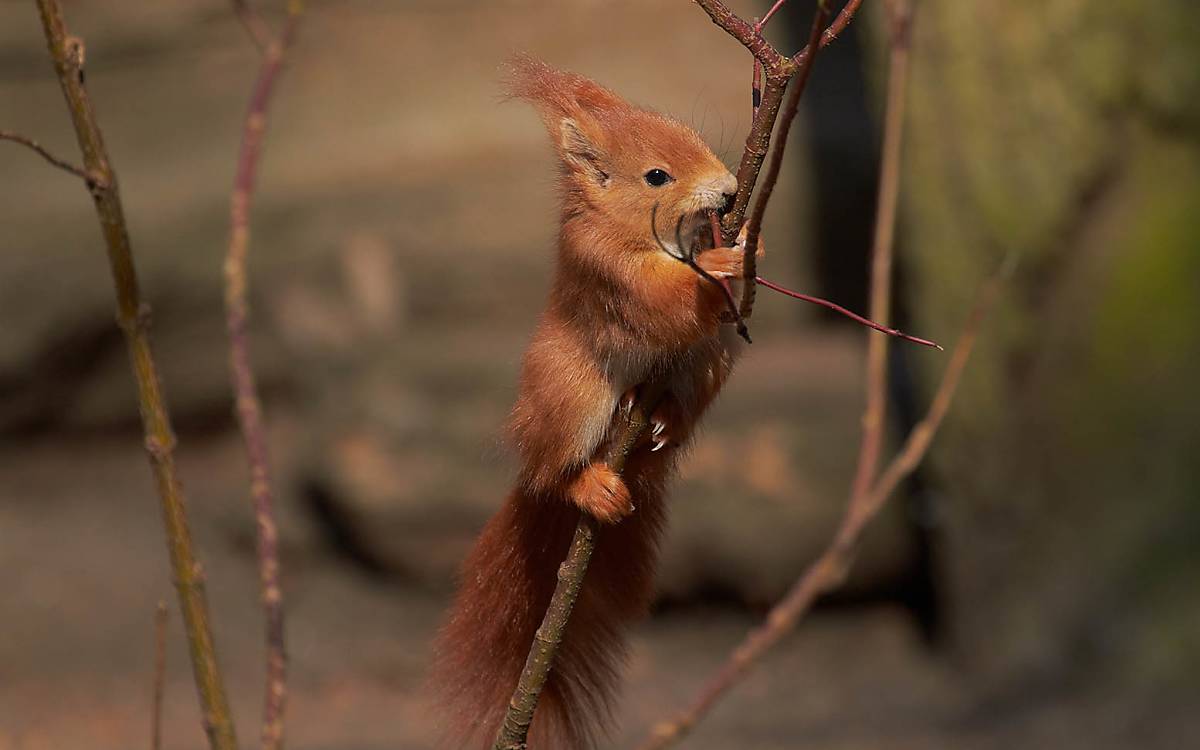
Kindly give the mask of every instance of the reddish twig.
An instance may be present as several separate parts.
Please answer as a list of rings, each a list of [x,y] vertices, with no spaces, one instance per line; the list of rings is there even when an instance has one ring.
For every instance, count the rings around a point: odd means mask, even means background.
[[[125,217],[115,177],[84,79],[84,41],[68,33],[58,0],[37,0],[48,48],[64,95],[82,153],[85,173],[96,177],[88,184],[106,245],[117,301],[117,321],[127,343],[136,386],[146,448],[159,496],[171,566],[184,624],[207,737],[212,750],[237,750],[235,732],[216,656],[205,593],[203,568],[194,556],[186,511],[186,501],[174,461],[175,439],[149,338],[149,308],[142,302]]]
[[[0,130],[0,140],[8,140],[26,146],[37,153],[50,164],[83,179],[89,185],[98,183],[99,175],[93,174],[78,166],[66,160],[56,156],[36,141],[23,135],[8,131]]]
[[[256,9],[245,0],[232,0],[235,13],[255,45],[259,48],[260,52],[266,53],[270,45],[276,41],[268,25]]]
[[[896,337],[917,344],[937,349],[940,351],[944,350],[942,346],[933,341],[913,336],[894,328],[890,328],[863,317],[837,304],[822,298],[797,292],[767,280],[761,276],[756,276],[756,282],[772,290],[793,298],[825,307],[841,314],[865,326],[890,336]]]
[[[850,24],[862,3],[862,0],[849,0],[835,19],[823,32],[819,44],[820,49],[825,47],[837,38]],[[797,61],[804,56],[809,55],[812,48],[810,44],[796,54],[793,59]]]
[[[902,448],[878,479],[874,479],[873,464],[864,484],[856,477],[842,522],[829,545],[770,612],[764,625],[751,632],[697,695],[690,707],[674,720],[659,724],[641,748],[645,750],[660,750],[680,740],[747,671],[799,621],[819,595],[843,582],[863,529],[875,517],[902,480],[915,469],[927,451],[948,410],[975,341],[985,312],[994,305],[1003,271],[982,289],[952,354],[925,418],[911,431]],[[882,286],[890,286],[890,266],[898,192],[902,105],[906,92],[909,32],[911,19],[907,6],[894,1],[892,17],[892,68],[888,91],[888,111],[874,253],[877,273],[873,289],[873,315],[886,319],[887,295],[879,291]],[[786,290],[757,276],[756,281],[789,295],[846,312],[837,305]],[[880,369],[869,372],[870,388],[882,388]],[[886,347],[886,338],[872,339],[872,348]],[[864,444],[873,436],[871,424],[864,428]],[[871,326],[891,331],[884,326]]]
[[[694,0],[709,16],[715,24],[747,48],[755,58],[759,60],[768,71],[778,72],[790,62],[789,58],[782,55],[759,33],[760,29],[746,21],[731,11],[719,0]]]
[[[788,0],[776,0],[776,1],[764,16],[758,21],[754,25],[757,32],[761,33],[762,29],[768,24],[771,19],[781,8]]]
[[[161,750],[162,744],[162,718],[165,688],[166,656],[166,631],[169,611],[165,601],[159,600],[155,615],[155,640],[153,686],[152,720],[151,731],[151,750]]]
[[[519,681],[493,744],[493,750],[526,750],[528,734],[540,696],[550,672],[594,549],[598,531],[597,522],[587,513],[581,513],[568,553],[558,571],[557,584],[541,624],[537,630]],[[639,389],[638,398],[631,408],[621,431],[609,445],[602,460],[616,473],[622,473],[629,454],[646,433],[652,414],[665,391],[662,385],[650,383]]]
[[[753,283],[757,275],[757,247],[766,210],[779,176],[791,126],[798,113],[799,102],[808,81],[816,56],[817,40],[829,15],[826,0],[819,0],[810,27],[810,31],[806,48],[814,49],[814,54],[805,55],[799,62],[786,103],[781,114],[779,126],[767,171],[746,227],[746,239],[743,266],[744,282],[739,312],[745,319],[752,315],[757,284]],[[771,11],[778,8],[778,3]]]
[[[886,326],[890,318],[892,280],[891,276],[901,164],[901,149],[910,57],[909,44],[908,0],[898,0],[894,5],[896,15],[889,25],[890,44],[889,69],[875,229],[871,254],[872,262],[869,316]],[[854,495],[864,493],[875,475],[882,445],[886,411],[887,339],[872,338],[868,343],[866,390],[866,405],[862,423],[863,433],[853,485]]]
[[[834,538],[817,560],[811,564],[778,604],[769,612],[763,625],[750,632],[697,694],[690,706],[675,719],[657,724],[639,750],[661,750],[681,740],[772,646],[793,629],[819,595],[838,586],[845,578],[862,531],[877,514],[900,483],[922,460],[949,408],[985,316],[994,304],[1003,275],[997,273],[979,294],[951,356],[926,416],[911,432],[900,451],[868,492],[851,499]]]
[[[265,615],[266,683],[260,743],[265,750],[278,750],[282,747],[286,693],[286,661],[283,606],[278,547],[278,528],[275,516],[268,447],[261,404],[252,365],[248,327],[249,320],[247,260],[250,234],[249,218],[264,136],[267,110],[287,52],[293,40],[303,6],[299,0],[291,0],[281,35],[267,38],[263,58],[244,122],[241,146],[230,204],[230,237],[224,267],[226,283],[226,320],[230,343],[230,368],[239,425],[244,438],[251,481],[251,498],[255,515],[261,596]],[[243,2],[234,2],[240,18],[262,20]],[[258,28],[252,21],[246,28]]]

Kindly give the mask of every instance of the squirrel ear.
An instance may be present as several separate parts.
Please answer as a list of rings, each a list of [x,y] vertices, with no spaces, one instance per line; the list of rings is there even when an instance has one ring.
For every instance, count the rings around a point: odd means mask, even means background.
[[[569,167],[591,179],[601,186],[607,186],[610,177],[605,167],[603,153],[594,140],[587,136],[576,121],[570,118],[563,118],[560,122],[558,142],[563,158]]]

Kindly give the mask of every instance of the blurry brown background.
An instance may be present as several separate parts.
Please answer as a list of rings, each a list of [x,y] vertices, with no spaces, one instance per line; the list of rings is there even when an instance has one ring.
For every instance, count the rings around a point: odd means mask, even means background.
[[[1144,6],[1131,0],[919,0],[902,205],[898,315],[913,332],[951,343],[980,280],[1010,251],[1020,261],[930,461],[873,531],[852,579],[713,713],[686,745],[697,748],[1183,748],[1200,744],[1200,470],[1194,456],[1200,425],[1200,98],[1199,5],[1182,0]],[[292,685],[288,737],[294,749],[426,748],[434,734],[420,691],[428,644],[471,536],[503,496],[511,465],[497,441],[522,350],[547,286],[555,224],[554,165],[538,121],[523,105],[500,103],[497,68],[512,51],[528,51],[692,124],[733,165],[749,120],[748,56],[686,0],[533,2],[313,2],[273,110],[251,246],[256,358],[267,401],[282,519]],[[21,147],[0,143],[0,748],[138,748],[148,744],[153,610],[173,590],[100,239],[86,191]],[[261,631],[244,463],[230,411],[219,276],[238,133],[257,58],[223,0],[148,3],[65,1],[68,26],[87,41],[88,80],[119,175],[145,293],[155,310],[154,336],[181,443],[178,453],[243,743],[254,743],[261,688]],[[843,502],[857,444],[864,330],[763,293],[754,320],[755,339],[677,483],[656,614],[637,630],[614,745],[629,745],[653,720],[678,707],[827,539]],[[784,181],[768,218],[767,276],[863,310],[884,57],[873,1],[859,21],[819,59]],[[74,140],[31,2],[0,1],[0,123],[74,157]],[[166,748],[200,748],[203,740],[178,616],[171,620]],[[945,355],[894,347],[895,432],[921,413]],[[797,47],[811,4],[795,0],[771,30],[782,47]],[[768,3],[734,2],[747,17]]]

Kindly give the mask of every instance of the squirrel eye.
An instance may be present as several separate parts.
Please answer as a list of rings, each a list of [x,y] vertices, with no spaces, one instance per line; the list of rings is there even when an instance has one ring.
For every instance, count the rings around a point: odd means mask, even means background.
[[[664,185],[673,179],[668,173],[661,169],[656,168],[649,171],[643,176],[647,184],[654,187],[659,187]]]

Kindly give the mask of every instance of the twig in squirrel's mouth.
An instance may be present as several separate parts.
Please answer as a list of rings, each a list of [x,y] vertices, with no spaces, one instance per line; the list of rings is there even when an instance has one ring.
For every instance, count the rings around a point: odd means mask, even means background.
[[[657,230],[656,219],[658,207],[657,203],[652,207],[651,220],[651,226],[653,237],[660,248],[668,255],[686,264],[702,278],[718,287],[722,292],[734,321],[739,335],[748,343],[753,343],[744,319],[741,315],[731,289],[724,279],[718,279],[710,274],[698,265],[695,259],[695,247],[698,237],[694,237],[686,250],[682,240],[682,228],[686,215],[681,215],[676,223],[675,230],[676,248],[680,254],[673,253],[662,241]]]

